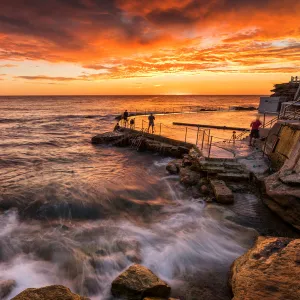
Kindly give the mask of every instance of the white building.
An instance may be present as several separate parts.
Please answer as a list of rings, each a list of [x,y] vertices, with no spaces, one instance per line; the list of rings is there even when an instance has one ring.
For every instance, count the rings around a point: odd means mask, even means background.
[[[259,113],[266,113],[275,114],[279,112],[281,107],[281,103],[282,103],[286,100],[285,97],[260,97],[260,104],[258,109]]]

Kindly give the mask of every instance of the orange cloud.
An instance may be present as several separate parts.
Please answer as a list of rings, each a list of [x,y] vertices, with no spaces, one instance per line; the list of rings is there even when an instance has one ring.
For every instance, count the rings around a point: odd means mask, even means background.
[[[289,73],[296,72],[300,65],[300,29],[298,13],[300,6],[300,2],[289,0],[285,1],[279,0],[164,0],[143,1],[139,0],[72,0],[66,1],[58,0],[48,1],[32,0],[26,3],[22,0],[2,0],[0,15],[0,60],[12,61],[37,60],[52,62],[68,62],[73,63],[93,72],[78,76],[51,76],[47,74],[35,76],[26,74],[16,75],[17,80],[36,81],[68,82],[141,77],[151,77],[164,74],[197,74],[201,72],[218,72]],[[2,67],[14,66],[14,64],[2,64]]]

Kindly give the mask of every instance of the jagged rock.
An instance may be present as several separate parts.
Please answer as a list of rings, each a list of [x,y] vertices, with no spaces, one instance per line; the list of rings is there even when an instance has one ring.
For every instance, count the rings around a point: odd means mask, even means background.
[[[63,286],[57,285],[51,285],[53,286],[49,286],[37,289],[33,288],[26,289],[26,290],[16,296],[16,297],[12,298],[12,300],[89,300],[89,298],[83,297],[73,293],[67,288]]]
[[[4,281],[0,281],[0,299],[2,299],[8,296],[16,285],[16,284],[15,280],[2,280]]]
[[[254,247],[245,254],[237,259],[233,264],[231,268],[231,275],[230,282],[234,296],[233,300],[251,300],[264,299],[268,300],[283,299],[296,300],[300,299],[300,258],[299,254],[300,248],[300,239],[291,240],[293,239],[273,237],[271,238],[259,237]]]
[[[200,174],[194,171],[189,168],[181,168],[180,171],[180,182],[185,185],[190,186],[196,185],[199,182],[200,178]]]
[[[151,271],[145,267],[137,264],[130,267],[113,281],[111,289],[113,296],[117,297],[121,297],[125,298],[129,300],[139,300],[145,297],[155,297],[168,298],[170,294],[171,288],[165,282],[161,280]]]
[[[229,204],[233,203],[234,199],[232,191],[227,187],[224,181],[220,180],[210,180],[210,183],[213,189],[215,197],[217,202],[223,204]]]

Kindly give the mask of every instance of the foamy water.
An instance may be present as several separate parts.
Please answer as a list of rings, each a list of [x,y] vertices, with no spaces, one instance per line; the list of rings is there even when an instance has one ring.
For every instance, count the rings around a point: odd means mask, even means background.
[[[230,299],[227,283],[228,270],[233,260],[245,252],[252,244],[257,234],[254,230],[243,227],[228,220],[233,214],[228,210],[211,204],[207,205],[200,197],[196,199],[178,183],[178,177],[166,174],[165,167],[170,159],[143,153],[137,154],[133,149],[117,149],[109,147],[96,147],[90,144],[90,138],[95,134],[111,130],[115,116],[126,108],[162,109],[174,106],[180,107],[201,106],[257,105],[258,97],[148,97],[25,97],[0,98],[0,107],[2,114],[0,118],[0,180],[1,184],[0,203],[2,210],[0,217],[0,279],[15,279],[17,284],[8,300],[27,287],[39,287],[51,284],[64,284],[74,291],[95,299],[110,299],[110,286],[113,279],[131,264],[140,263],[150,268],[172,286],[173,295],[187,300],[195,299],[196,295],[202,295],[203,299]],[[165,116],[169,120],[183,117]]]

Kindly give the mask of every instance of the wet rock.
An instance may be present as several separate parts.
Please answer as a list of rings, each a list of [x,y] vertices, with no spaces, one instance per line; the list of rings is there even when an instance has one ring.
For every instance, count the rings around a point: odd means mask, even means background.
[[[173,174],[178,174],[179,172],[179,171],[174,163],[170,162],[172,163],[169,163],[166,167],[166,169],[169,173],[175,175]]]
[[[274,237],[270,238],[259,237],[254,247],[234,262],[231,268],[231,275],[230,282],[234,296],[233,300],[240,300],[245,299],[249,300],[266,299],[284,299],[295,300],[300,299],[300,259],[299,255],[300,247],[300,239],[291,240],[293,239]]]
[[[125,138],[125,132],[115,131],[113,132],[108,132],[94,136],[91,141],[93,145],[94,144],[110,144],[118,141],[123,138]]]
[[[205,195],[208,195],[210,191],[209,192],[209,188],[205,185],[202,185],[200,188],[201,193]]]
[[[0,299],[2,299],[8,296],[14,288],[16,285],[16,284],[15,280],[0,280]]]
[[[180,171],[180,182],[185,185],[190,186],[196,185],[199,182],[200,178],[200,174],[194,171],[189,168],[182,168]]]
[[[174,161],[171,161],[171,163],[170,161],[166,167],[166,169],[169,173],[175,175],[173,174],[177,174],[179,173],[179,169]]]
[[[182,157],[184,154],[188,154],[190,150],[189,149],[189,148],[181,146],[180,147],[179,145],[178,150],[180,153]]]
[[[113,296],[118,297],[122,297],[126,299],[134,300],[138,300],[142,299],[147,296],[151,297],[155,297],[168,298],[170,294],[171,288],[165,282],[161,280],[151,271],[145,267],[137,264],[130,267],[113,281],[111,289]]]
[[[234,199],[232,191],[227,187],[224,181],[218,180],[210,180],[210,183],[213,189],[214,194],[218,203],[225,204],[230,204],[234,202]]]
[[[89,300],[89,298],[83,297],[73,293],[67,288],[63,286],[58,285],[55,285],[37,289],[33,288],[31,288],[27,289],[12,299],[13,300]]]
[[[185,167],[192,166],[192,160],[190,156],[188,155],[184,155],[183,159],[182,160],[182,166]]]
[[[202,193],[201,192],[197,186],[193,186],[191,187],[192,197],[195,198],[200,198],[202,197]]]

